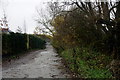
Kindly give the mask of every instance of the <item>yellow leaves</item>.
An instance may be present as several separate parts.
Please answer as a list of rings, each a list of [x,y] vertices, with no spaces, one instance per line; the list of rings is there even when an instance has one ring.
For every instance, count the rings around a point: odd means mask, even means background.
[[[52,20],[52,25],[55,27],[59,27],[64,21],[64,17],[62,16],[56,16],[56,18],[54,18],[53,22]]]
[[[99,65],[103,67],[103,64],[101,64]]]

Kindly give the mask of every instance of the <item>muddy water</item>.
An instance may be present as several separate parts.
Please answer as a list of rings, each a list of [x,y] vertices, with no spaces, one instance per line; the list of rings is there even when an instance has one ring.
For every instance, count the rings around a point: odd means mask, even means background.
[[[15,60],[13,60],[7,63],[3,63],[2,73],[2,77],[5,78],[70,78],[70,76],[67,72],[63,66],[62,62],[61,64],[61,59],[62,58],[58,57],[53,48],[50,44],[47,44],[46,49],[32,52],[26,55],[27,56],[23,56],[19,59]]]

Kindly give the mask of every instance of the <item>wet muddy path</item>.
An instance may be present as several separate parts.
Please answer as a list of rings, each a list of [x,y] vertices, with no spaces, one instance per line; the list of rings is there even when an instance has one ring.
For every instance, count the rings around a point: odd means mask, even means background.
[[[43,50],[39,50],[37,51],[31,52],[28,54],[19,58],[20,59],[9,61],[11,62],[3,63],[3,64],[2,67],[3,65],[2,70],[2,77],[5,78],[70,78],[70,76],[64,67],[65,66],[61,63],[61,59],[62,58],[58,57],[53,48],[50,44],[47,44],[46,47],[47,48]]]

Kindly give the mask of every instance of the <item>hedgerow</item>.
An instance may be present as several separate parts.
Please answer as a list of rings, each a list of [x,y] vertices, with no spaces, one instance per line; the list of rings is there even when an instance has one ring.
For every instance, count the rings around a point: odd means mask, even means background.
[[[35,36],[36,35],[32,35],[17,33],[13,33],[13,32],[9,34],[2,34],[2,55],[11,55],[20,53],[28,50],[35,49],[41,49],[45,47],[45,41],[39,37]],[[27,48],[27,46],[28,38],[27,38],[29,35],[29,48]]]

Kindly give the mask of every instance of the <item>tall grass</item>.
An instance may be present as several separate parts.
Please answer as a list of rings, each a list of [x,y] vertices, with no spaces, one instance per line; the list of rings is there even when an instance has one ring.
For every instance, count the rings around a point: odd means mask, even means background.
[[[102,54],[98,52],[93,51],[88,48],[75,48],[75,52],[74,53],[73,49],[68,49],[64,51],[60,54],[66,61],[68,65],[68,66],[71,70],[72,71],[77,73],[78,75],[78,77],[87,78],[111,78],[112,76],[112,74],[106,66],[109,64],[112,59],[104,54]]]

